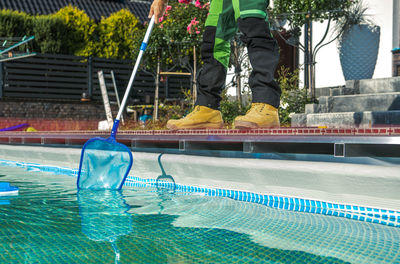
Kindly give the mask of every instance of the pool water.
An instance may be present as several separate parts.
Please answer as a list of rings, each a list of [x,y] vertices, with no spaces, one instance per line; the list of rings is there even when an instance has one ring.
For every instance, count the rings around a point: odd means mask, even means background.
[[[27,171],[20,168],[0,167],[0,182],[8,182],[19,187],[19,195],[11,197],[0,197],[0,263],[375,263],[400,263],[400,228],[351,220],[344,218],[281,210],[262,205],[237,201],[222,197],[211,197],[203,195],[140,187],[124,187],[122,191],[81,191],[77,193],[75,177]]]

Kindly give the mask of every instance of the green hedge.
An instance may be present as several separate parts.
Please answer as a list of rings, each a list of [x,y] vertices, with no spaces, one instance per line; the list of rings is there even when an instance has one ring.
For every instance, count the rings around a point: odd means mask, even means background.
[[[95,52],[98,57],[127,59],[132,59],[132,52],[139,43],[138,41],[135,41],[135,36],[138,32],[141,26],[138,19],[127,9],[124,9],[112,14],[108,18],[102,19],[98,26],[98,33],[99,39],[96,43],[96,47]]]
[[[33,16],[23,12],[7,10],[0,10],[0,37],[20,37],[34,35],[35,37],[34,45],[35,51],[41,53],[64,54],[83,56],[95,56],[109,58],[119,58],[121,59],[132,58],[132,49],[135,49],[138,44],[134,37],[136,32],[143,27],[137,18],[128,10],[123,9],[113,14],[108,18],[104,18],[97,24],[91,19],[87,15],[84,11],[72,6],[66,6],[54,14]]]
[[[18,36],[31,35],[33,32],[33,17],[25,13],[17,11],[7,10],[0,10],[0,37],[9,37]]]
[[[65,41],[66,46],[68,54],[74,54],[80,56],[87,56],[93,54],[94,39],[94,34],[97,26],[93,19],[92,19],[83,11],[70,5],[61,9],[56,13],[52,16],[56,19],[58,18],[62,20],[66,27],[64,34],[69,37]]]
[[[37,47],[41,53],[64,54],[68,54],[69,49],[66,41],[68,37],[65,33],[67,28],[65,23],[60,18],[56,18],[51,16],[40,16],[35,18],[33,26],[33,34],[36,40],[35,43]]]

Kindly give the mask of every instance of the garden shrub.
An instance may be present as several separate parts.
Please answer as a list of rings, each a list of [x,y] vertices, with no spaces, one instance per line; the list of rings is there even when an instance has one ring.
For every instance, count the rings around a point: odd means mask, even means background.
[[[73,54],[79,56],[87,56],[92,55],[94,47],[93,40],[93,35],[96,27],[96,23],[83,11],[71,5],[67,5],[52,16],[55,18],[60,18],[65,23],[67,31],[63,33],[67,36],[66,42],[67,54]]]
[[[221,95],[222,99],[220,103],[220,110],[222,114],[224,122],[226,125],[230,126],[233,124],[234,120],[237,116],[244,115],[245,115],[251,106],[251,102],[244,102],[244,104],[240,105],[240,103],[234,98],[230,98],[227,94],[227,89],[225,89]]]
[[[308,97],[308,93],[306,88],[300,88],[299,83],[299,69],[295,70],[294,72],[290,72],[289,69],[282,66],[278,71],[278,81],[280,85],[282,91],[281,100],[279,111],[279,115],[280,121],[282,126],[290,126],[291,120],[291,116],[295,113],[304,113],[305,109],[305,105],[309,103],[313,103],[313,100]]]
[[[38,16],[34,19],[33,28],[33,33],[35,36],[35,41],[37,45],[38,51],[42,53],[63,54],[68,54],[69,47],[68,46],[68,35],[64,34],[68,30],[66,25],[61,18],[56,17],[49,15],[41,15],[43,16]]]
[[[149,43],[148,49],[146,53],[148,69],[156,69],[157,58],[159,55],[163,66],[167,69],[185,57],[189,60],[190,65],[193,65],[193,46],[197,46],[197,62],[201,65],[200,50],[200,44],[204,30],[204,26],[208,13],[208,1],[201,1],[197,0],[196,4],[188,3],[192,1],[171,1],[171,5],[168,6],[165,15],[160,19],[160,23],[154,27]],[[136,38],[135,45],[140,45],[143,38],[146,26]]]
[[[112,14],[107,18],[103,18],[98,25],[98,40],[96,43],[96,55],[100,57],[111,58],[128,59],[132,58],[132,50],[135,48],[139,48],[134,41],[134,37],[137,33],[140,27],[139,20],[127,9],[124,9]]]
[[[0,10],[0,37],[22,37],[26,35],[32,35],[32,26],[33,20],[31,16],[23,12],[10,10]]]
[[[108,58],[131,59],[137,58],[131,52],[139,48],[136,40],[138,31],[142,26],[137,18],[127,9],[123,9],[101,20],[98,25],[83,11],[71,5],[61,8],[56,14],[33,16],[22,12],[9,10],[0,10],[0,37],[22,37],[26,35],[35,35],[34,47],[36,51],[42,53],[65,54],[81,56],[95,56]]]

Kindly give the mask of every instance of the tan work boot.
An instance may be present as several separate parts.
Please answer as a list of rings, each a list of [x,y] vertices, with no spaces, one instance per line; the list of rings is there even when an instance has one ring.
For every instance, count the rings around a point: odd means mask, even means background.
[[[194,110],[189,114],[185,117],[177,120],[169,120],[166,125],[168,129],[172,130],[185,129],[204,129],[209,128],[216,129],[223,128],[224,124],[221,113],[220,111],[209,108],[205,106],[201,106],[197,105],[199,106],[195,106]]]
[[[240,129],[246,129],[269,128],[273,128],[280,127],[279,117],[277,108],[265,103],[252,103],[252,105],[248,112],[243,116],[239,116],[235,118],[234,124],[235,128]]]

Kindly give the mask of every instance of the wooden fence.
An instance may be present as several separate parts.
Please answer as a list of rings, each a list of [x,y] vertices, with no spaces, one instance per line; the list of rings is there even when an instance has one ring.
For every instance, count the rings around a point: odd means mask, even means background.
[[[94,101],[101,101],[101,94],[97,75],[97,71],[102,70],[107,73],[113,70],[116,78],[118,90],[122,98],[127,85],[132,71],[133,65],[132,61],[73,56],[67,55],[39,54],[36,56],[18,60],[0,63],[0,98],[31,98],[65,100],[81,100],[83,92]],[[146,97],[154,98],[155,82],[155,75],[148,73],[140,72],[136,77],[130,97],[131,102],[140,103],[144,103]],[[181,77],[172,76],[165,82],[160,82],[160,98],[164,99],[177,98],[183,98],[182,89],[187,89],[191,87],[190,77]]]

